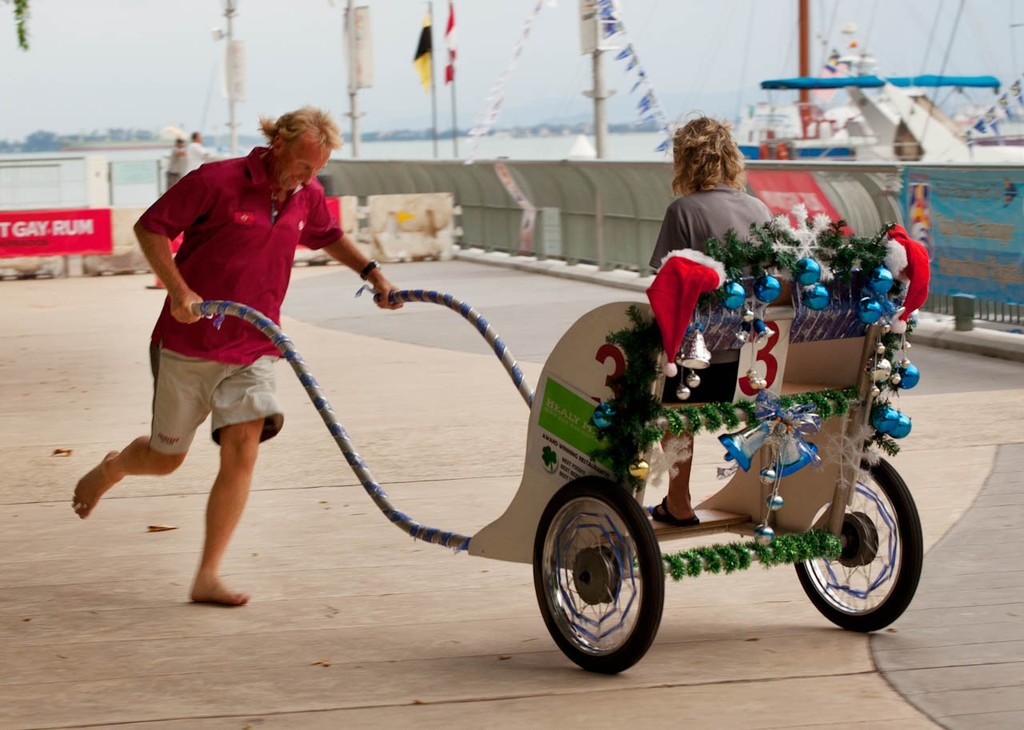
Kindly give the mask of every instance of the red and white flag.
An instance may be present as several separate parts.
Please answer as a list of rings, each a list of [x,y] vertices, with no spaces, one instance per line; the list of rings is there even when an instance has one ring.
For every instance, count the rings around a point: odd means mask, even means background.
[[[449,14],[445,34],[445,42],[448,52],[448,63],[445,70],[445,84],[453,83],[455,74],[456,41],[454,6],[452,0],[449,0]]]

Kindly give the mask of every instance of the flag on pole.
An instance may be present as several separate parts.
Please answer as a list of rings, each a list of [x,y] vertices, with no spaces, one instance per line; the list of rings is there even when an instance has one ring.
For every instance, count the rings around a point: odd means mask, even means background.
[[[413,64],[419,76],[425,91],[431,91],[431,74],[432,38],[430,14],[429,9],[425,16],[421,33],[415,54]]]
[[[454,6],[452,0],[449,0],[449,15],[446,28],[445,37],[445,41],[448,52],[448,62],[445,72],[445,84],[453,83],[455,75],[456,41]]]
[[[837,49],[834,48],[826,60],[820,73],[821,78],[829,78],[847,75],[840,56]],[[822,103],[830,102],[836,93],[837,89],[815,89],[812,93],[814,97]]]

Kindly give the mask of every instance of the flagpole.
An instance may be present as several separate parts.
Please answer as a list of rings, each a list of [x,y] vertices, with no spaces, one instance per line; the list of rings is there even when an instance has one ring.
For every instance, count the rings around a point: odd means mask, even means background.
[[[430,79],[432,111],[432,129],[433,153],[435,159],[439,157],[437,127],[437,111],[436,92],[435,69],[433,46],[433,4],[432,0],[428,0],[428,13],[430,20],[431,47],[430,60]]]
[[[457,122],[456,99],[456,76],[454,72],[453,73],[451,84],[452,128],[453,158],[458,160],[458,129]]]
[[[448,55],[448,66],[451,70],[451,99],[452,131],[453,159],[458,159],[458,130],[456,96],[456,79],[457,75],[455,67],[455,58],[452,49],[449,44],[454,42],[454,38],[453,1],[449,0],[449,19],[448,23],[452,25],[450,29],[446,23],[446,43]],[[449,32],[453,34],[451,38],[448,37]],[[446,72],[446,82],[447,80],[447,70]]]

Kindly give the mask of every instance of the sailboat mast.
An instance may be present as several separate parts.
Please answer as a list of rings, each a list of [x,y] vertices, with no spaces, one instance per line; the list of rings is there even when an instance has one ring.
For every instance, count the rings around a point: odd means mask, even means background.
[[[806,77],[810,75],[809,52],[810,45],[809,32],[809,0],[798,0],[799,77]],[[799,98],[797,106],[801,124],[801,139],[808,139],[813,115],[811,107],[809,90],[802,87],[799,91]]]
[[[799,56],[799,77],[806,77],[810,75],[809,51],[810,47],[809,26],[809,0],[798,0],[799,14],[798,20]],[[809,102],[809,89],[801,89],[799,93],[799,100],[802,107]]]

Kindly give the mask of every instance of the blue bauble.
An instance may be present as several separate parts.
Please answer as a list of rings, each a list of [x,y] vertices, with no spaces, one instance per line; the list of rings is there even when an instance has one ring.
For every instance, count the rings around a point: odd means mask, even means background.
[[[809,310],[823,310],[828,306],[830,297],[827,287],[820,283],[816,283],[803,289],[802,296],[804,304]]]
[[[914,387],[919,383],[920,377],[920,371],[914,364],[909,364],[904,367],[899,368],[898,371],[901,377],[899,387],[903,389],[910,389]]]
[[[781,285],[778,279],[770,275],[763,275],[757,278],[753,285],[754,296],[760,301],[766,303],[770,303],[777,299],[781,292]]]
[[[902,414],[896,409],[889,406],[881,406],[873,409],[871,416],[871,425],[879,432],[885,434],[889,434],[897,425]]]
[[[754,531],[754,538],[757,543],[762,546],[766,546],[772,543],[775,537],[775,533],[773,529],[766,524],[761,524],[756,527]]]
[[[880,319],[883,313],[882,305],[876,300],[869,297],[865,297],[860,300],[859,307],[859,316],[861,321],[865,324],[874,324]]]
[[[901,439],[910,434],[912,425],[910,418],[904,414],[900,413],[896,422],[890,430],[889,435],[895,439]]]
[[[892,274],[885,266],[879,266],[871,272],[868,280],[867,287],[873,293],[877,295],[884,295],[888,293],[894,284],[894,279]]]
[[[722,305],[729,310],[735,310],[742,306],[746,300],[746,291],[744,286],[738,282],[732,281],[725,283],[722,288],[724,293],[722,300]]]
[[[608,428],[612,423],[614,416],[614,410],[610,403],[604,402],[596,407],[592,416],[593,423],[600,429]]]
[[[804,257],[797,261],[794,273],[797,283],[802,286],[809,286],[818,283],[820,279],[821,271],[820,265],[816,260]]]

